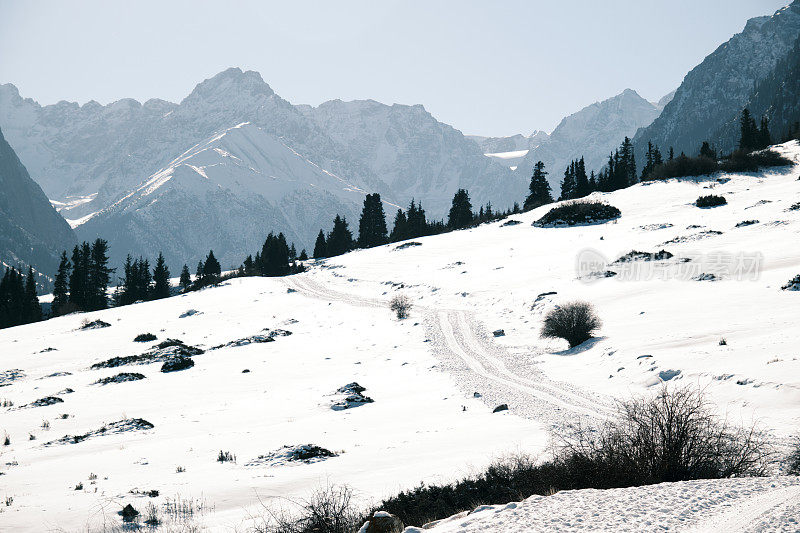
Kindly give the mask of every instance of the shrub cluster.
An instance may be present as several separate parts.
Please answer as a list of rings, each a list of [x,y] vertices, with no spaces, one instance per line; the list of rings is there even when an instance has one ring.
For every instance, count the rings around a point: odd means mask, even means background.
[[[585,302],[571,302],[553,309],[546,315],[541,335],[547,338],[562,338],[568,341],[571,348],[576,346],[592,338],[593,332],[601,326],[601,321],[597,316],[592,305]]]
[[[741,151],[735,151],[730,156],[718,161],[712,158],[703,155],[696,157],[689,157],[683,154],[654,166],[641,180],[645,181],[660,180],[681,177],[712,175],[716,171],[731,172],[755,172],[761,168],[792,165],[791,161],[773,150],[767,149],[749,153]]]
[[[726,205],[727,201],[724,197],[711,194],[707,195],[698,197],[695,203],[696,206],[702,208],[715,207],[717,206]]]
[[[570,201],[562,204],[550,210],[541,218],[534,223],[536,226],[559,225],[563,225],[590,224],[614,219],[620,217],[621,213],[619,209],[611,205],[595,201]]]
[[[693,389],[664,389],[653,398],[637,398],[619,405],[617,415],[601,428],[579,428],[565,437],[562,444],[556,447],[553,459],[538,464],[528,456],[518,456],[496,462],[481,474],[446,485],[422,485],[383,501],[378,508],[394,514],[406,524],[419,525],[475,508],[479,504],[515,501],[537,494],[544,495],[560,490],[591,488],[603,489],[642,485],[671,481],[753,475],[761,475],[767,458],[759,432],[726,425],[710,408],[701,392]]]

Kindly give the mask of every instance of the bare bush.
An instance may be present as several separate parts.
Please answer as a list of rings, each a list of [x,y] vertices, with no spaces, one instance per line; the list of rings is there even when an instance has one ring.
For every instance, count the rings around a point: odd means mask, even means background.
[[[411,301],[407,296],[403,295],[395,295],[390,302],[390,309],[396,314],[397,318],[401,320],[407,318],[411,309],[413,305]]]
[[[717,415],[700,390],[686,387],[670,389],[665,385],[655,397],[640,397],[619,404],[618,414],[597,431],[593,429],[578,429],[565,440],[558,460],[585,465],[612,484],[617,480],[619,484],[636,485],[695,479],[711,479],[764,474],[769,453],[761,434],[755,427],[745,428],[732,425]]]
[[[601,321],[597,316],[592,305],[586,302],[574,301],[555,308],[546,315],[541,333],[542,337],[551,338],[562,338],[568,341],[571,348],[576,346],[592,338],[593,334],[601,325]]]
[[[292,503],[297,507],[293,512],[264,506],[265,516],[258,518],[254,528],[255,533],[351,533],[358,530],[364,521],[364,516],[357,508],[354,503],[352,490],[346,486],[329,485],[316,490],[308,499]]]
[[[220,450],[217,457],[217,461],[221,463],[228,462],[236,462],[236,455],[228,451],[224,451]]]

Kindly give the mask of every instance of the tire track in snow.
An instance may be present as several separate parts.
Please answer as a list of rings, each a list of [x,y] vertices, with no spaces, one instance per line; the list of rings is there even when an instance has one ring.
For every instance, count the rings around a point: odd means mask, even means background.
[[[434,336],[434,351],[438,358],[443,355],[437,351],[446,351],[448,355],[462,362],[479,381],[485,384],[490,383],[516,395],[522,395],[527,412],[533,414],[533,418],[544,420],[556,426],[564,426],[578,419],[600,419],[608,417],[612,412],[607,399],[570,389],[569,385],[551,381],[540,371],[535,373],[535,379],[518,375],[508,367],[505,361],[509,359],[500,346],[487,342],[484,335],[477,331],[472,318],[467,311],[430,308],[416,305],[427,314],[426,321]],[[361,307],[388,308],[388,302],[340,292],[330,289],[307,277],[292,276],[284,279],[288,286],[308,296],[328,301],[335,301]]]
[[[757,494],[743,501],[734,503],[733,507],[714,515],[687,529],[687,533],[701,533],[713,531],[729,533],[743,533],[757,531],[775,531],[774,524],[769,523],[770,517],[781,516],[780,511],[787,511],[791,506],[800,510],[800,485],[795,485]],[[792,527],[800,527],[796,521]],[[763,523],[766,518],[767,523]]]

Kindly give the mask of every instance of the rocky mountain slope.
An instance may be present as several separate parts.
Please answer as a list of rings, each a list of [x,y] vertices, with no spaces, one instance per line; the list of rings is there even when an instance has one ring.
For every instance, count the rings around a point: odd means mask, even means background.
[[[721,45],[686,75],[674,97],[661,114],[652,124],[638,132],[634,139],[639,156],[649,140],[658,145],[664,154],[671,145],[676,152],[696,153],[703,141],[708,140],[725,152],[735,147],[735,134],[715,135],[721,126],[736,116],[747,103],[752,94],[755,84],[770,74],[780,60],[786,57],[800,34],[800,0],[796,0],[788,6],[779,10],[773,15],[750,19],[743,30]]]
[[[476,204],[490,201],[503,208],[524,195],[526,183],[501,164],[484,158],[479,148],[455,129],[437,121],[420,106],[383,105],[376,102],[328,102],[316,108],[292,105],[275,94],[258,73],[231,68],[199,84],[180,104],[151,99],[143,104],[129,98],[104,106],[92,101],[83,105],[65,102],[43,107],[29,99],[23,99],[13,85],[0,85],[0,123],[6,127],[11,143],[20,147],[20,157],[51,199],[59,202],[63,215],[76,226],[85,223],[93,213],[97,217],[80,235],[95,235],[94,228],[106,235],[128,235],[128,240],[151,255],[161,248],[174,248],[169,236],[162,242],[157,230],[174,217],[155,204],[139,217],[141,231],[131,233],[118,225],[122,200],[127,217],[132,211],[131,200],[152,175],[168,168],[171,162],[195,145],[245,121],[271,135],[312,164],[343,179],[356,190],[381,193],[384,200],[404,206],[413,198],[422,201],[431,216],[443,217],[456,188],[468,187]],[[285,211],[287,226],[263,229],[296,233],[300,247],[313,244],[308,237],[320,230],[315,217],[297,217]],[[198,244],[186,247],[184,261],[193,261],[211,247],[220,248],[228,244],[186,226],[184,241]],[[337,210],[346,210],[338,203],[326,203],[330,196],[306,187],[306,206],[293,206],[297,214],[312,210],[332,219]],[[245,250],[232,248],[222,260],[239,262]],[[245,228],[265,219],[231,219],[230,224]],[[347,193],[342,197],[352,213],[362,201]],[[226,197],[241,204],[251,200],[237,197],[229,190]],[[224,210],[210,199],[205,208]],[[268,167],[255,169],[267,175],[276,169]],[[212,213],[197,212],[199,218],[214,218]],[[273,205],[288,198],[266,198]]]
[[[35,269],[51,276],[57,268],[59,254],[62,249],[71,248],[77,238],[66,222],[50,204],[42,190],[30,177],[26,169],[0,131],[0,265],[23,267],[30,265]]]
[[[625,136],[632,136],[638,128],[651,123],[658,115],[660,111],[658,104],[654,104],[641,97],[633,89],[627,89],[619,95],[588,106],[575,113],[564,118],[546,140],[531,149],[517,165],[515,173],[529,179],[534,165],[539,160],[544,162],[549,173],[548,180],[557,196],[564,170],[571,160],[584,156],[587,170],[599,170],[605,162],[608,156],[620,143]]]

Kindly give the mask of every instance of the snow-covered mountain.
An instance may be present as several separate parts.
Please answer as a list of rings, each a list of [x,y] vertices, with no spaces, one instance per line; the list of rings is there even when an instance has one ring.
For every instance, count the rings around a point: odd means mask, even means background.
[[[545,131],[537,130],[527,137],[521,134],[505,137],[488,137],[476,135],[468,135],[467,137],[479,144],[484,154],[491,154],[512,152],[526,150],[530,149],[545,141],[549,136]]]
[[[121,263],[127,253],[146,256],[160,249],[170,265],[180,266],[183,262],[193,265],[212,247],[226,268],[238,266],[245,254],[257,252],[269,230],[283,231],[290,242],[311,243],[320,227],[330,226],[330,212],[339,213],[353,221],[357,215],[356,206],[363,201],[364,191],[309,161],[272,134],[252,124],[244,123],[228,129],[196,145],[150,177],[136,189],[112,205],[93,215],[75,228],[79,236],[105,235],[115,245],[111,249],[112,263]]]
[[[720,46],[687,74],[670,102],[654,122],[637,133],[634,140],[637,150],[637,160],[650,140],[659,147],[664,154],[671,145],[677,153],[696,154],[702,142],[708,140],[725,152],[735,148],[734,135],[715,138],[714,135],[720,127],[738,114],[747,103],[757,82],[767,76],[781,59],[785,58],[800,34],[800,0],[794,0],[791,4],[777,11],[774,15],[757,17],[749,20],[742,31]]]
[[[27,171],[0,131],[0,272],[7,266],[22,268],[33,266],[35,270],[51,275],[57,268],[60,250],[71,248],[77,239],[67,223],[50,204],[42,190],[30,177]]]
[[[625,136],[632,136],[640,127],[650,124],[658,115],[660,111],[658,105],[650,102],[640,96],[633,89],[627,89],[620,94],[603,101],[592,104],[564,118],[546,140],[531,148],[517,166],[515,173],[529,180],[534,164],[540,160],[544,162],[549,173],[548,179],[557,197],[564,170],[571,160],[584,156],[587,170],[600,170],[608,156],[621,142]]]
[[[497,207],[509,206],[524,194],[526,184],[502,164],[485,159],[477,146],[455,129],[437,121],[421,106],[385,105],[374,102],[328,102],[316,108],[293,105],[279,97],[256,72],[230,68],[199,84],[180,104],[151,99],[143,104],[129,98],[105,106],[92,102],[82,105],[64,102],[43,107],[29,99],[23,99],[14,85],[0,85],[0,123],[8,132],[9,143],[19,148],[20,158],[67,219],[76,227],[91,219],[93,223],[80,231],[82,236],[104,235],[129,236],[125,242],[152,255],[160,249],[177,249],[170,236],[161,237],[161,229],[174,216],[155,204],[138,216],[138,231],[131,233],[125,222],[135,209],[131,203],[153,174],[166,168],[185,151],[245,121],[271,135],[320,169],[340,177],[357,190],[380,193],[385,201],[404,206],[413,198],[422,201],[430,216],[443,217],[457,187],[469,188],[475,204],[491,201]],[[307,206],[292,206],[283,210],[286,226],[262,229],[296,234],[299,246],[311,246],[307,236],[318,232],[320,218],[332,219],[337,211],[354,212],[362,201],[355,195],[338,195],[343,202],[326,203],[333,197],[309,188],[303,196],[268,198],[269,202],[307,200]],[[189,225],[183,234],[189,244],[180,253],[191,253],[181,260],[193,261],[210,248],[225,247],[211,234],[198,232]],[[284,223],[279,216],[265,215],[256,219],[233,219],[229,225],[244,228],[269,220]],[[230,204],[252,205],[251,198],[237,198],[232,190],[225,197]],[[246,250],[232,248],[223,261],[239,262]],[[226,210],[210,197],[204,208]],[[214,212],[197,212],[197,218],[214,218]],[[275,168],[254,168],[267,175]],[[321,217],[304,216],[310,209]],[[119,245],[111,238],[112,250]]]

